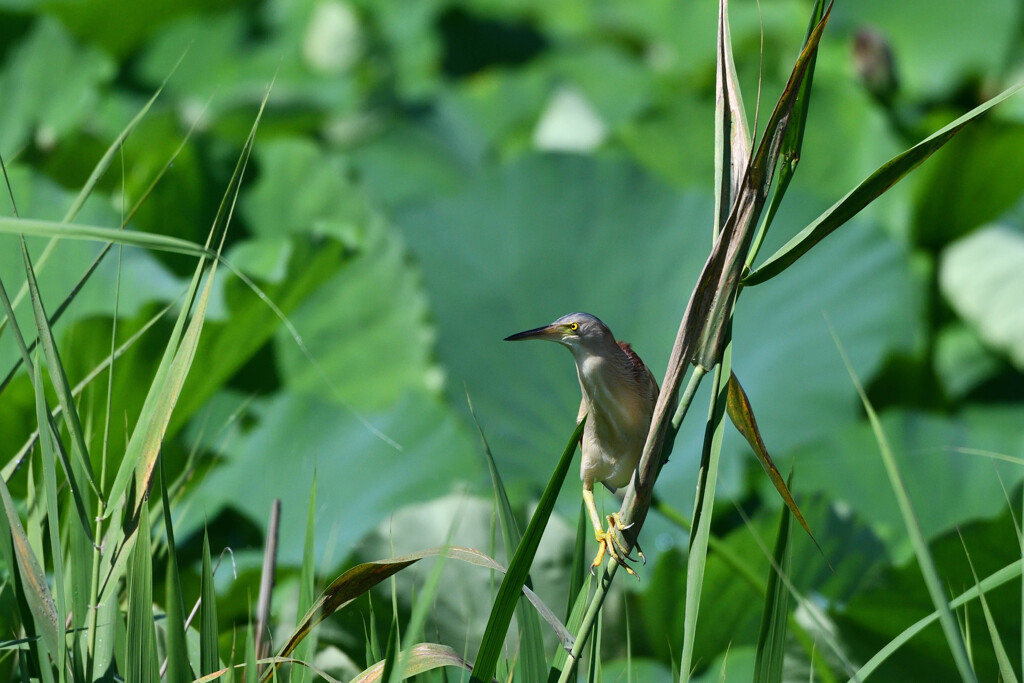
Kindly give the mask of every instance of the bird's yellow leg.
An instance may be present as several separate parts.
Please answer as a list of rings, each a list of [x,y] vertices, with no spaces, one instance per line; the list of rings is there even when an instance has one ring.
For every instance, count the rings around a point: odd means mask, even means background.
[[[608,527],[607,532],[602,525],[600,517],[597,511],[591,484],[584,482],[583,495],[586,508],[595,532],[595,537],[599,544],[598,552],[592,564],[592,570],[600,566],[606,552],[614,558],[629,574],[636,576],[635,571],[627,565],[628,549],[617,535],[620,529],[625,528],[622,524],[618,512],[607,516]]]

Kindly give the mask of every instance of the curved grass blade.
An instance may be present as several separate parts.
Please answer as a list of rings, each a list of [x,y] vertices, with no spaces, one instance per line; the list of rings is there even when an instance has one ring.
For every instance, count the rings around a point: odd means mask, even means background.
[[[542,535],[551,513],[586,423],[585,416],[576,427],[542,496],[500,586],[486,626],[472,676],[473,681],[487,681],[493,678],[508,628],[520,594],[524,585]]]
[[[62,239],[111,243],[200,257],[211,257],[215,254],[207,248],[194,242],[177,237],[133,230],[46,220],[6,217],[0,217],[0,233],[28,236],[49,236],[55,240]]]
[[[750,446],[787,507],[791,511],[823,556],[823,552],[791,494],[789,488],[774,463],[767,450],[758,428],[749,399],[736,376],[732,373],[729,380],[727,406],[727,411],[731,421]]]
[[[459,656],[457,652],[449,646],[432,643],[421,643],[413,646],[404,660],[401,675],[403,679],[414,676],[443,667],[457,667],[467,671],[471,670],[471,666]],[[351,683],[375,683],[385,680],[382,676],[384,669],[384,662],[380,661],[373,665],[353,678]]]
[[[994,651],[999,668],[1001,680],[1005,683],[1017,683],[1017,678],[1004,645],[1000,636],[983,590],[981,590],[979,579],[962,534],[957,530],[977,589],[979,599]]]
[[[858,683],[866,679],[895,652],[923,630],[940,619],[940,612],[936,610],[914,623],[890,641],[848,679],[848,683]],[[980,591],[989,591],[1012,581],[1020,580],[1024,566],[1024,560],[1015,560],[1014,562],[994,572],[975,586],[962,593],[947,604],[946,609],[950,610],[958,608],[979,597]]]
[[[833,327],[829,324],[829,329],[869,419],[884,464],[928,591],[939,615],[939,621],[961,678],[966,682],[977,683],[976,675],[971,666],[963,639],[955,618],[944,596],[941,580],[918,521],[882,426],[857,376]]]
[[[964,127],[996,105],[1018,92],[1024,85],[1022,81],[973,109],[914,146],[889,160],[783,246],[759,267],[744,278],[741,284],[754,285],[762,283],[781,273],[815,245],[853,217],[862,209],[912,171],[946,143]]]
[[[773,557],[773,561],[769,569],[766,598],[757,642],[753,683],[780,683],[782,678],[787,626],[789,614],[789,589],[779,575],[789,573],[792,557],[792,546],[790,542],[791,524],[790,509],[784,508],[781,515]]]
[[[321,594],[300,621],[294,632],[282,648],[278,657],[288,657],[317,624],[346,606],[381,582],[422,559],[439,555],[489,569],[506,572],[503,566],[491,558],[476,550],[460,547],[439,547],[425,550],[399,557],[363,563],[348,570],[336,578]],[[552,612],[533,591],[523,586],[523,591],[540,614],[552,627],[562,643],[571,643],[572,636]],[[269,672],[265,672],[263,678],[267,678]]]

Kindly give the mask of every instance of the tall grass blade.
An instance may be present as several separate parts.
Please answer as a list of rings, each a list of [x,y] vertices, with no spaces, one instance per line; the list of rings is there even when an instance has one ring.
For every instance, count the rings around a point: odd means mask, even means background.
[[[200,674],[204,676],[213,673],[219,669],[220,664],[219,641],[219,624],[217,614],[216,592],[214,584],[211,559],[208,532],[204,531],[203,553],[201,585],[200,640]]]
[[[706,427],[700,472],[698,478],[697,500],[695,504],[687,565],[682,656],[680,664],[680,683],[688,681],[693,665],[693,654],[710,530],[711,516],[714,501],[728,395],[728,379],[731,374],[731,343],[727,343],[721,364],[715,369],[712,397]]]
[[[781,516],[771,565],[767,582],[767,593],[757,643],[753,683],[780,683],[782,679],[790,598],[788,587],[780,575],[789,575],[792,556],[792,546],[790,542],[791,520],[789,508],[783,508]]]
[[[32,303],[38,338],[41,342],[49,371],[49,376],[65,415],[65,422],[72,437],[72,454],[86,472],[91,489],[97,490],[78,414],[68,388],[68,381],[51,331],[49,327],[30,258],[23,238],[21,238],[21,251]],[[46,421],[54,437],[52,443],[58,450],[78,513],[79,520],[87,536],[92,540],[92,521],[81,494],[82,488],[75,479],[75,468],[58,437],[58,433],[46,410]],[[32,364],[29,360],[20,333],[16,330],[26,368],[32,373]],[[11,310],[4,293],[5,307]],[[37,384],[36,391],[42,391],[43,387]]]
[[[1017,678],[998,630],[983,590],[980,585],[979,579],[962,534],[960,534],[960,539],[978,592],[978,596],[993,647],[1000,673],[1002,683],[1017,683]]]
[[[537,613],[530,607],[528,599],[521,594],[518,599],[519,603],[515,612],[520,639],[519,645],[520,669],[527,680],[540,681],[544,679],[547,669],[547,664],[540,622]],[[506,556],[511,557],[521,541],[521,535],[505,488],[488,442],[470,401],[470,411],[481,439],[495,497],[495,502],[499,515]],[[526,576],[525,585],[533,587],[529,575]]]
[[[860,398],[869,420],[904,522],[928,591],[939,615],[939,621],[961,678],[964,682],[976,683],[977,679],[969,661],[963,638],[944,595],[943,586],[894,458],[892,451],[880,422],[856,374],[834,329],[829,322],[829,328],[847,370]]]
[[[66,623],[67,613],[64,578],[64,565],[59,524],[55,450],[49,430],[44,427],[48,416],[43,389],[41,365],[37,360],[35,367],[35,399],[37,419],[43,432],[43,437],[40,441],[42,456],[42,463],[44,486],[44,496],[51,555],[51,565],[53,573],[56,613],[58,626]],[[62,682],[66,680],[67,666],[66,639],[61,628],[61,636],[57,642],[55,654],[58,671],[58,680]]]
[[[849,220],[872,201],[898,182],[954,137],[960,130],[995,106],[1018,92],[1024,85],[1022,81],[973,109],[919,143],[889,160],[820,216],[802,230],[761,265],[743,279],[743,285],[753,285],[762,283],[781,273],[815,245]]]
[[[281,503],[280,499],[273,499],[271,513],[267,528],[265,551],[261,573],[260,590],[258,595],[255,631],[255,645],[256,657],[264,657],[270,635],[269,625],[271,610],[271,601],[276,572]]]
[[[142,683],[153,683],[159,680],[153,611],[153,593],[150,524],[148,506],[143,504],[139,518],[138,535],[133,551],[131,566],[128,576],[127,611],[127,646],[126,657],[127,665],[125,680]]]
[[[585,416],[576,427],[542,496],[500,586],[487,623],[473,671],[472,680],[479,682],[490,680],[494,675],[508,627],[544,531],[586,423]]]
[[[299,581],[299,595],[297,607],[297,613],[301,615],[307,612],[313,603],[315,587],[315,523],[316,501],[316,474],[315,469],[310,492],[306,523],[302,562]],[[295,650],[295,657],[300,660],[311,660],[315,642],[315,634],[311,634],[300,643]],[[294,683],[304,683],[309,680],[308,671],[305,667],[297,667],[293,666],[290,671],[290,680]]]
[[[250,620],[247,626],[246,632],[245,645],[244,676],[243,681],[246,683],[254,683],[258,680],[256,647],[252,622]]]
[[[185,615],[183,595],[179,575],[171,511],[171,500],[168,492],[163,458],[160,458],[160,480],[163,518],[167,545],[167,565],[165,581],[166,639],[166,674],[164,680],[168,683],[187,683],[195,678],[188,659],[188,653],[185,635]]]

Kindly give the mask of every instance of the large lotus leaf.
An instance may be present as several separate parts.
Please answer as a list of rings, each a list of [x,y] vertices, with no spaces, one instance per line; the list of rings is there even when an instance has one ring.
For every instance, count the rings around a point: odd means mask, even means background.
[[[351,553],[357,541],[392,513],[415,502],[429,500],[456,490],[467,480],[479,480],[481,461],[461,419],[436,397],[422,392],[410,392],[385,411],[363,414],[366,420],[401,446],[401,451],[381,439],[347,409],[314,396],[289,392],[253,401],[245,411],[244,423],[253,425],[216,440],[213,428],[201,436],[210,445],[224,443],[220,463],[200,485],[179,528],[182,536],[199,528],[221,510],[231,508],[263,527],[273,499],[283,499],[281,529],[303,529],[306,507],[295,502],[306,500],[315,475],[319,494],[316,524],[316,548],[331,548],[330,563],[337,564]],[[278,557],[283,564],[300,565],[304,544],[301,533],[281,533]],[[221,393],[212,404],[209,425],[221,425],[246,398],[234,393]]]
[[[355,253],[346,254],[340,267],[305,296],[288,316],[320,367],[314,367],[286,330],[280,330],[275,344],[281,377],[289,388],[320,393],[363,408],[382,408],[410,389],[438,389],[441,375],[431,358],[433,334],[427,320],[427,304],[420,279],[397,233],[368,208],[362,190],[349,179],[344,159],[323,154],[314,144],[298,138],[274,140],[262,146],[258,153],[260,179],[243,198],[242,211],[253,232],[263,240],[272,240],[297,233],[334,236]],[[323,370],[332,388],[320,374]]]
[[[461,195],[407,210],[398,219],[421,262],[439,323],[440,352],[454,397],[468,388],[509,483],[544,480],[579,407],[579,390],[569,353],[551,344],[509,344],[499,341],[510,333],[544,324],[567,312],[584,309],[603,318],[620,338],[630,341],[660,379],[684,307],[709,249],[712,208],[709,196],[674,193],[626,163],[575,157],[537,156],[480,174]],[[867,375],[893,346],[910,342],[917,308],[905,252],[869,224],[854,221],[778,281],[742,294],[737,312],[735,367],[750,395],[769,448],[786,448],[837,428],[854,418],[854,397],[821,314],[826,310],[859,368]],[[691,502],[698,449],[691,438],[676,445],[684,464],[666,468],[669,489]],[[818,207],[808,200],[776,221],[779,226],[806,223]],[[703,424],[699,407],[689,424]]]
[[[56,21],[44,18],[38,21],[25,39],[10,52],[0,78],[0,146],[6,160],[30,141],[47,148],[79,126],[96,107],[99,87],[114,77],[115,67],[111,60],[96,50],[82,48],[73,41]]]
[[[1009,488],[1024,477],[1019,464],[998,460],[998,455],[1020,457],[1020,426],[1024,421],[1024,405],[972,407],[953,417],[898,411],[883,413],[882,424],[926,539],[931,538],[969,520],[996,514],[1005,507],[1002,484]],[[855,509],[885,543],[892,557],[907,558],[912,550],[871,429],[866,423],[834,431],[818,442],[795,450],[791,458],[783,454],[778,465],[785,468],[793,461],[797,474],[797,487],[803,491],[818,491],[834,502]]]
[[[880,0],[864,0],[854,3],[837,3],[833,19],[833,25],[855,27],[866,26],[882,31],[892,46],[902,91],[912,99],[932,98],[949,94],[950,89],[963,79],[999,72],[1013,40],[1021,8],[1014,0],[997,0],[980,4],[952,2],[939,4],[926,0],[910,0],[898,4]]]
[[[916,202],[912,226],[915,243],[935,251],[982,225],[997,218],[1017,201],[1021,194],[1021,178],[1024,173],[1024,156],[1018,152],[1024,145],[1024,125],[994,120],[984,120],[965,129],[925,167]]]
[[[976,332],[984,342],[1007,356],[1017,368],[1024,369],[1024,310],[1021,305],[1021,294],[1024,290],[1024,232],[1018,227],[1022,222],[1019,216],[984,228],[951,245],[943,252],[939,274],[939,281],[942,292],[953,308]]]
[[[872,586],[831,612],[853,661],[865,662],[906,628],[935,610],[914,559],[890,566],[874,578]],[[958,531],[949,531],[929,545],[940,576],[951,598],[976,586],[960,538],[961,534],[980,579],[1020,559],[1020,548],[1011,515],[1019,513],[1021,499],[1015,495],[1014,512],[1008,509],[1001,491],[994,502],[1004,513],[989,521],[962,525]],[[937,622],[933,622],[883,663],[867,680],[886,683],[913,680],[948,680],[954,666],[947,643]],[[1021,637],[1020,584],[1018,578],[986,593],[987,601],[1003,643],[1011,653]],[[999,680],[996,664],[981,606],[974,600],[957,613],[965,633],[970,634],[973,655],[972,660],[979,680]],[[945,503],[961,500],[955,495]]]

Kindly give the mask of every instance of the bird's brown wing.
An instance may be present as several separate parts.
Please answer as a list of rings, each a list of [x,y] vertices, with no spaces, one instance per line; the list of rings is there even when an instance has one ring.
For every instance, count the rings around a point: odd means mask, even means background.
[[[659,390],[659,386],[657,380],[636,352],[632,350],[631,345],[626,342],[618,341],[617,344],[622,349],[629,359],[632,365],[632,369],[640,384],[649,384],[653,389],[653,395],[656,401]]]

